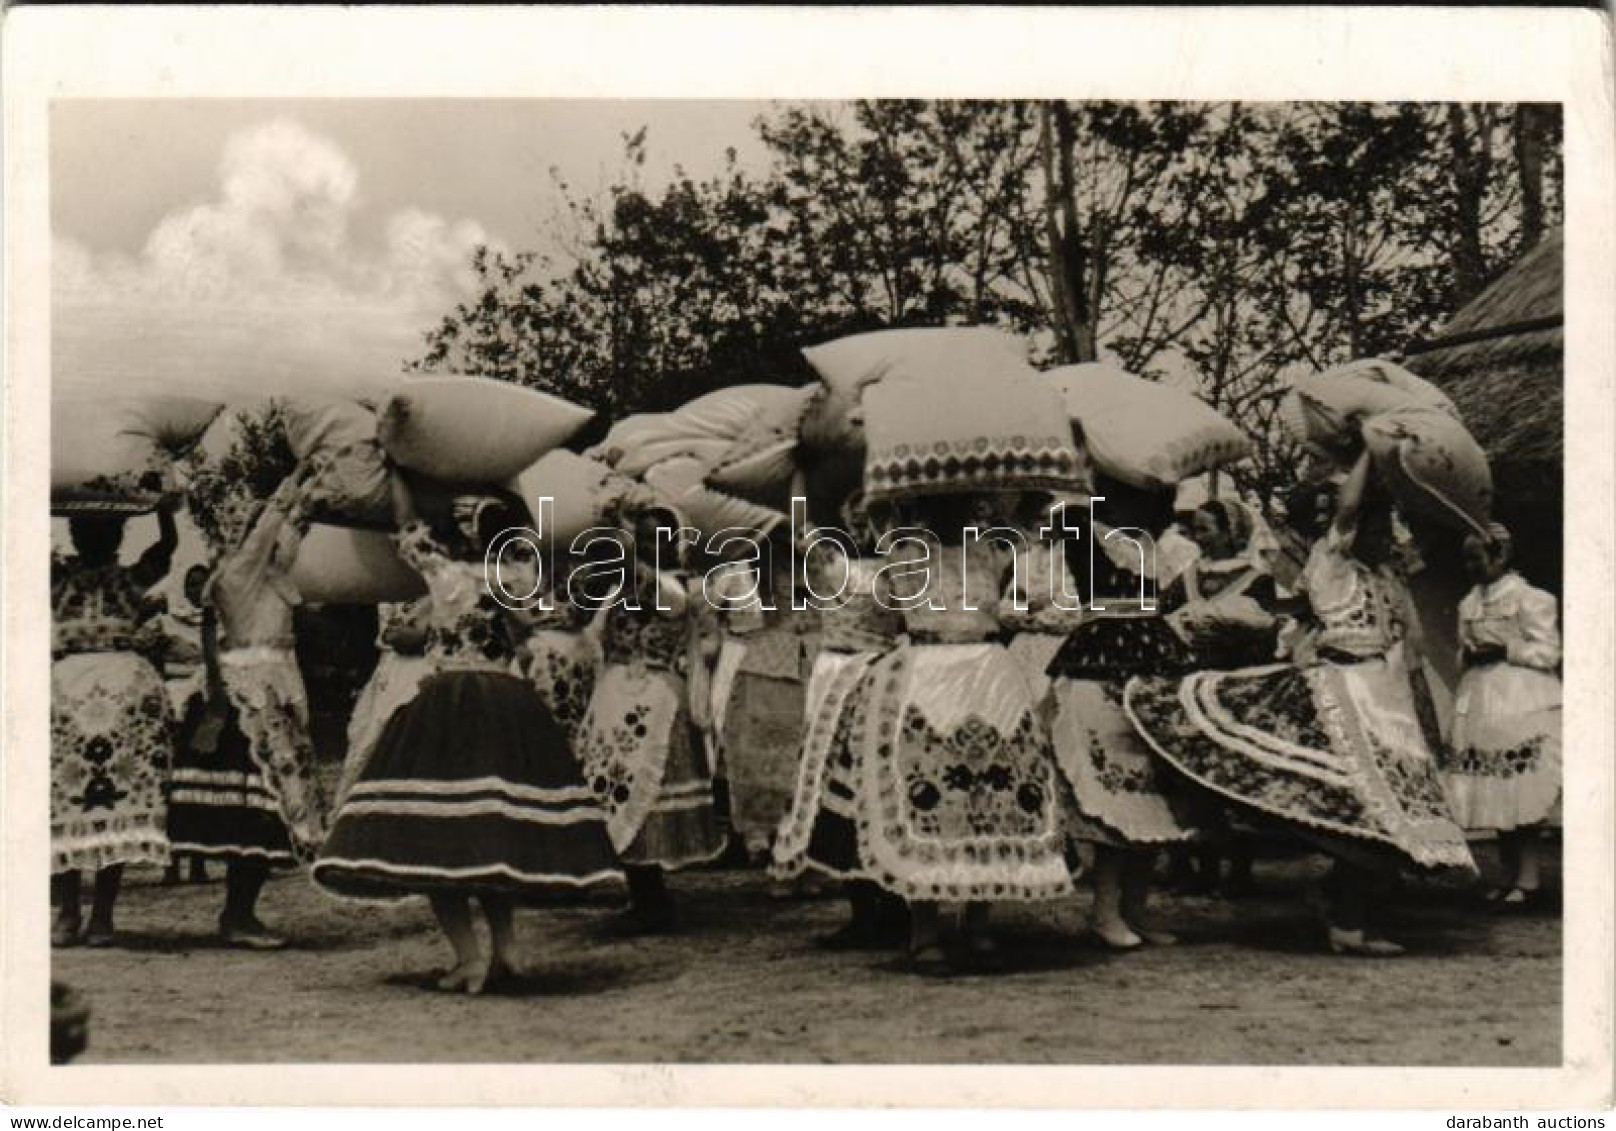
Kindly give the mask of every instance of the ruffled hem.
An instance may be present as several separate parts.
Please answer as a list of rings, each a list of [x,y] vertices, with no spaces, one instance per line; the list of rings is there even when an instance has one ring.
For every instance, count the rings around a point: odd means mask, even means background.
[[[1186,815],[1175,811],[1156,759],[1121,707],[1122,684],[1056,679],[1053,691],[1056,707],[1051,731],[1057,766],[1069,790],[1071,803],[1080,820],[1068,821],[1070,831],[1076,839],[1111,845],[1168,845],[1194,840],[1198,832]]]
[[[1558,827],[1561,823],[1562,789],[1558,765],[1551,770],[1505,780],[1476,776],[1449,774],[1445,780],[1456,823],[1468,832],[1487,831],[1501,832],[1540,826]]]
[[[520,903],[525,897],[537,899],[559,892],[574,892],[603,885],[623,883],[623,873],[614,867],[585,874],[529,872],[496,864],[465,869],[401,865],[385,860],[323,858],[313,866],[312,875],[317,887],[328,895],[347,901],[371,903],[396,903],[415,897],[444,893],[462,895],[490,894],[507,896]]]
[[[166,836],[153,829],[133,830],[115,835],[78,839],[53,836],[51,871],[55,873],[71,871],[96,870],[116,865],[151,863],[165,866],[171,857],[171,846]]]
[[[290,851],[274,849],[255,844],[237,844],[218,842],[202,843],[173,840],[170,844],[171,856],[184,854],[214,860],[252,859],[261,860],[273,865],[288,866],[296,862]]]
[[[1243,790],[1202,770],[1197,761],[1175,746],[1174,734],[1208,744],[1224,755],[1231,755],[1257,782],[1276,772],[1267,765],[1275,760],[1199,724],[1186,707],[1195,677],[1183,681],[1133,678],[1126,684],[1122,709],[1149,746],[1180,774],[1203,789],[1250,812],[1309,833],[1394,854],[1402,862],[1427,875],[1458,871],[1473,876],[1476,868],[1460,829],[1447,819],[1443,833],[1416,844],[1402,842],[1387,832],[1274,802],[1252,791]],[[1319,764],[1303,772],[1330,778],[1333,789],[1350,793],[1354,801],[1372,812],[1377,806],[1361,797],[1362,784],[1356,778],[1340,778]],[[1258,676],[1293,670],[1282,664],[1227,674]]]
[[[622,863],[658,867],[665,871],[675,871],[708,863],[723,855],[726,844],[717,827],[716,816],[709,796],[703,803],[691,809],[651,812],[633,840],[621,853]]]

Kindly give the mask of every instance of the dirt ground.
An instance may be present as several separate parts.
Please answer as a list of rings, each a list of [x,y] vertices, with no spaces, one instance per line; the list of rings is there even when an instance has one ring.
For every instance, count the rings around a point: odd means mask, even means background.
[[[299,939],[295,949],[267,954],[220,950],[208,936],[222,896],[222,884],[159,886],[155,872],[133,872],[120,906],[118,949],[57,951],[54,975],[84,992],[93,1010],[86,1062],[406,1062],[1191,1063],[1211,1064],[1549,1065],[1560,1058],[1561,932],[1557,916],[1492,917],[1456,896],[1403,891],[1386,910],[1386,927],[1410,946],[1409,956],[1376,962],[1325,955],[1298,897],[1317,860],[1260,861],[1257,896],[1233,902],[1200,897],[1158,896],[1160,920],[1183,936],[1182,946],[1118,955],[1087,946],[1078,938],[1088,893],[1064,904],[1005,908],[995,913],[1013,961],[1002,974],[939,979],[905,972],[893,953],[829,953],[812,941],[839,924],[845,906],[834,897],[779,898],[756,871],[716,870],[680,874],[672,881],[683,911],[681,932],[666,938],[613,937],[614,901],[523,911],[518,922],[531,974],[499,995],[474,1000],[427,988],[448,957],[422,901],[382,907],[332,902],[299,874],[283,874],[267,887],[260,907],[265,919]]]

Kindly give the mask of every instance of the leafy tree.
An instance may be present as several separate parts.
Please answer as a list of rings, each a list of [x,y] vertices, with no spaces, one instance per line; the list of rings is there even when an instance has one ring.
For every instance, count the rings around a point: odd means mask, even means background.
[[[474,257],[482,294],[448,314],[429,337],[421,368],[482,373],[552,390],[613,415],[667,408],[703,391],[742,381],[807,381],[801,345],[879,326],[994,323],[1031,335],[1043,360],[1068,363],[1109,355],[1130,370],[1193,388],[1253,436],[1258,454],[1233,476],[1265,501],[1293,474],[1294,459],[1274,421],[1275,408],[1293,375],[1363,356],[1394,354],[1431,333],[1556,222],[1562,210],[1558,109],[1532,105],[1088,103],[862,101],[782,106],[754,123],[771,159],[764,170],[742,170],[732,150],[719,174],[698,180],[677,169],[663,187],[645,184],[646,133],[625,136],[622,171],[598,199],[555,181],[561,204],[546,233],[551,251]]]

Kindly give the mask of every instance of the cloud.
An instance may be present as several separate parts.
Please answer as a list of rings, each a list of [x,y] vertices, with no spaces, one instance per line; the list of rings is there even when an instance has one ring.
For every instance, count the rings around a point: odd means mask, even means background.
[[[403,362],[422,351],[422,334],[476,287],[469,263],[473,248],[493,241],[480,225],[407,208],[384,219],[379,240],[356,239],[355,221],[364,205],[359,170],[333,141],[283,117],[231,136],[221,156],[214,198],[171,211],[156,224],[138,255],[98,254],[61,235],[53,243],[53,368],[58,395],[105,394],[110,381],[126,391],[168,391],[226,399],[239,394],[367,391],[395,379]]]

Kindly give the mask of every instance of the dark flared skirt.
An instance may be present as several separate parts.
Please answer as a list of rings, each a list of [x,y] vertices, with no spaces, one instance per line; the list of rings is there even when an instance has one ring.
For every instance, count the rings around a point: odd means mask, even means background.
[[[336,894],[356,898],[386,899],[437,892],[502,894],[517,899],[621,879],[607,830],[605,811],[584,781],[565,733],[529,683],[505,672],[476,670],[439,672],[422,682],[417,698],[397,711],[382,732],[365,770],[339,809],[312,873],[317,884]]]
[[[225,705],[210,709],[202,696],[193,697],[187,704],[179,728],[169,788],[167,827],[172,850],[212,858],[251,858],[278,864],[292,864],[292,849],[278,801],[252,759],[249,741],[240,727],[234,710]]]

